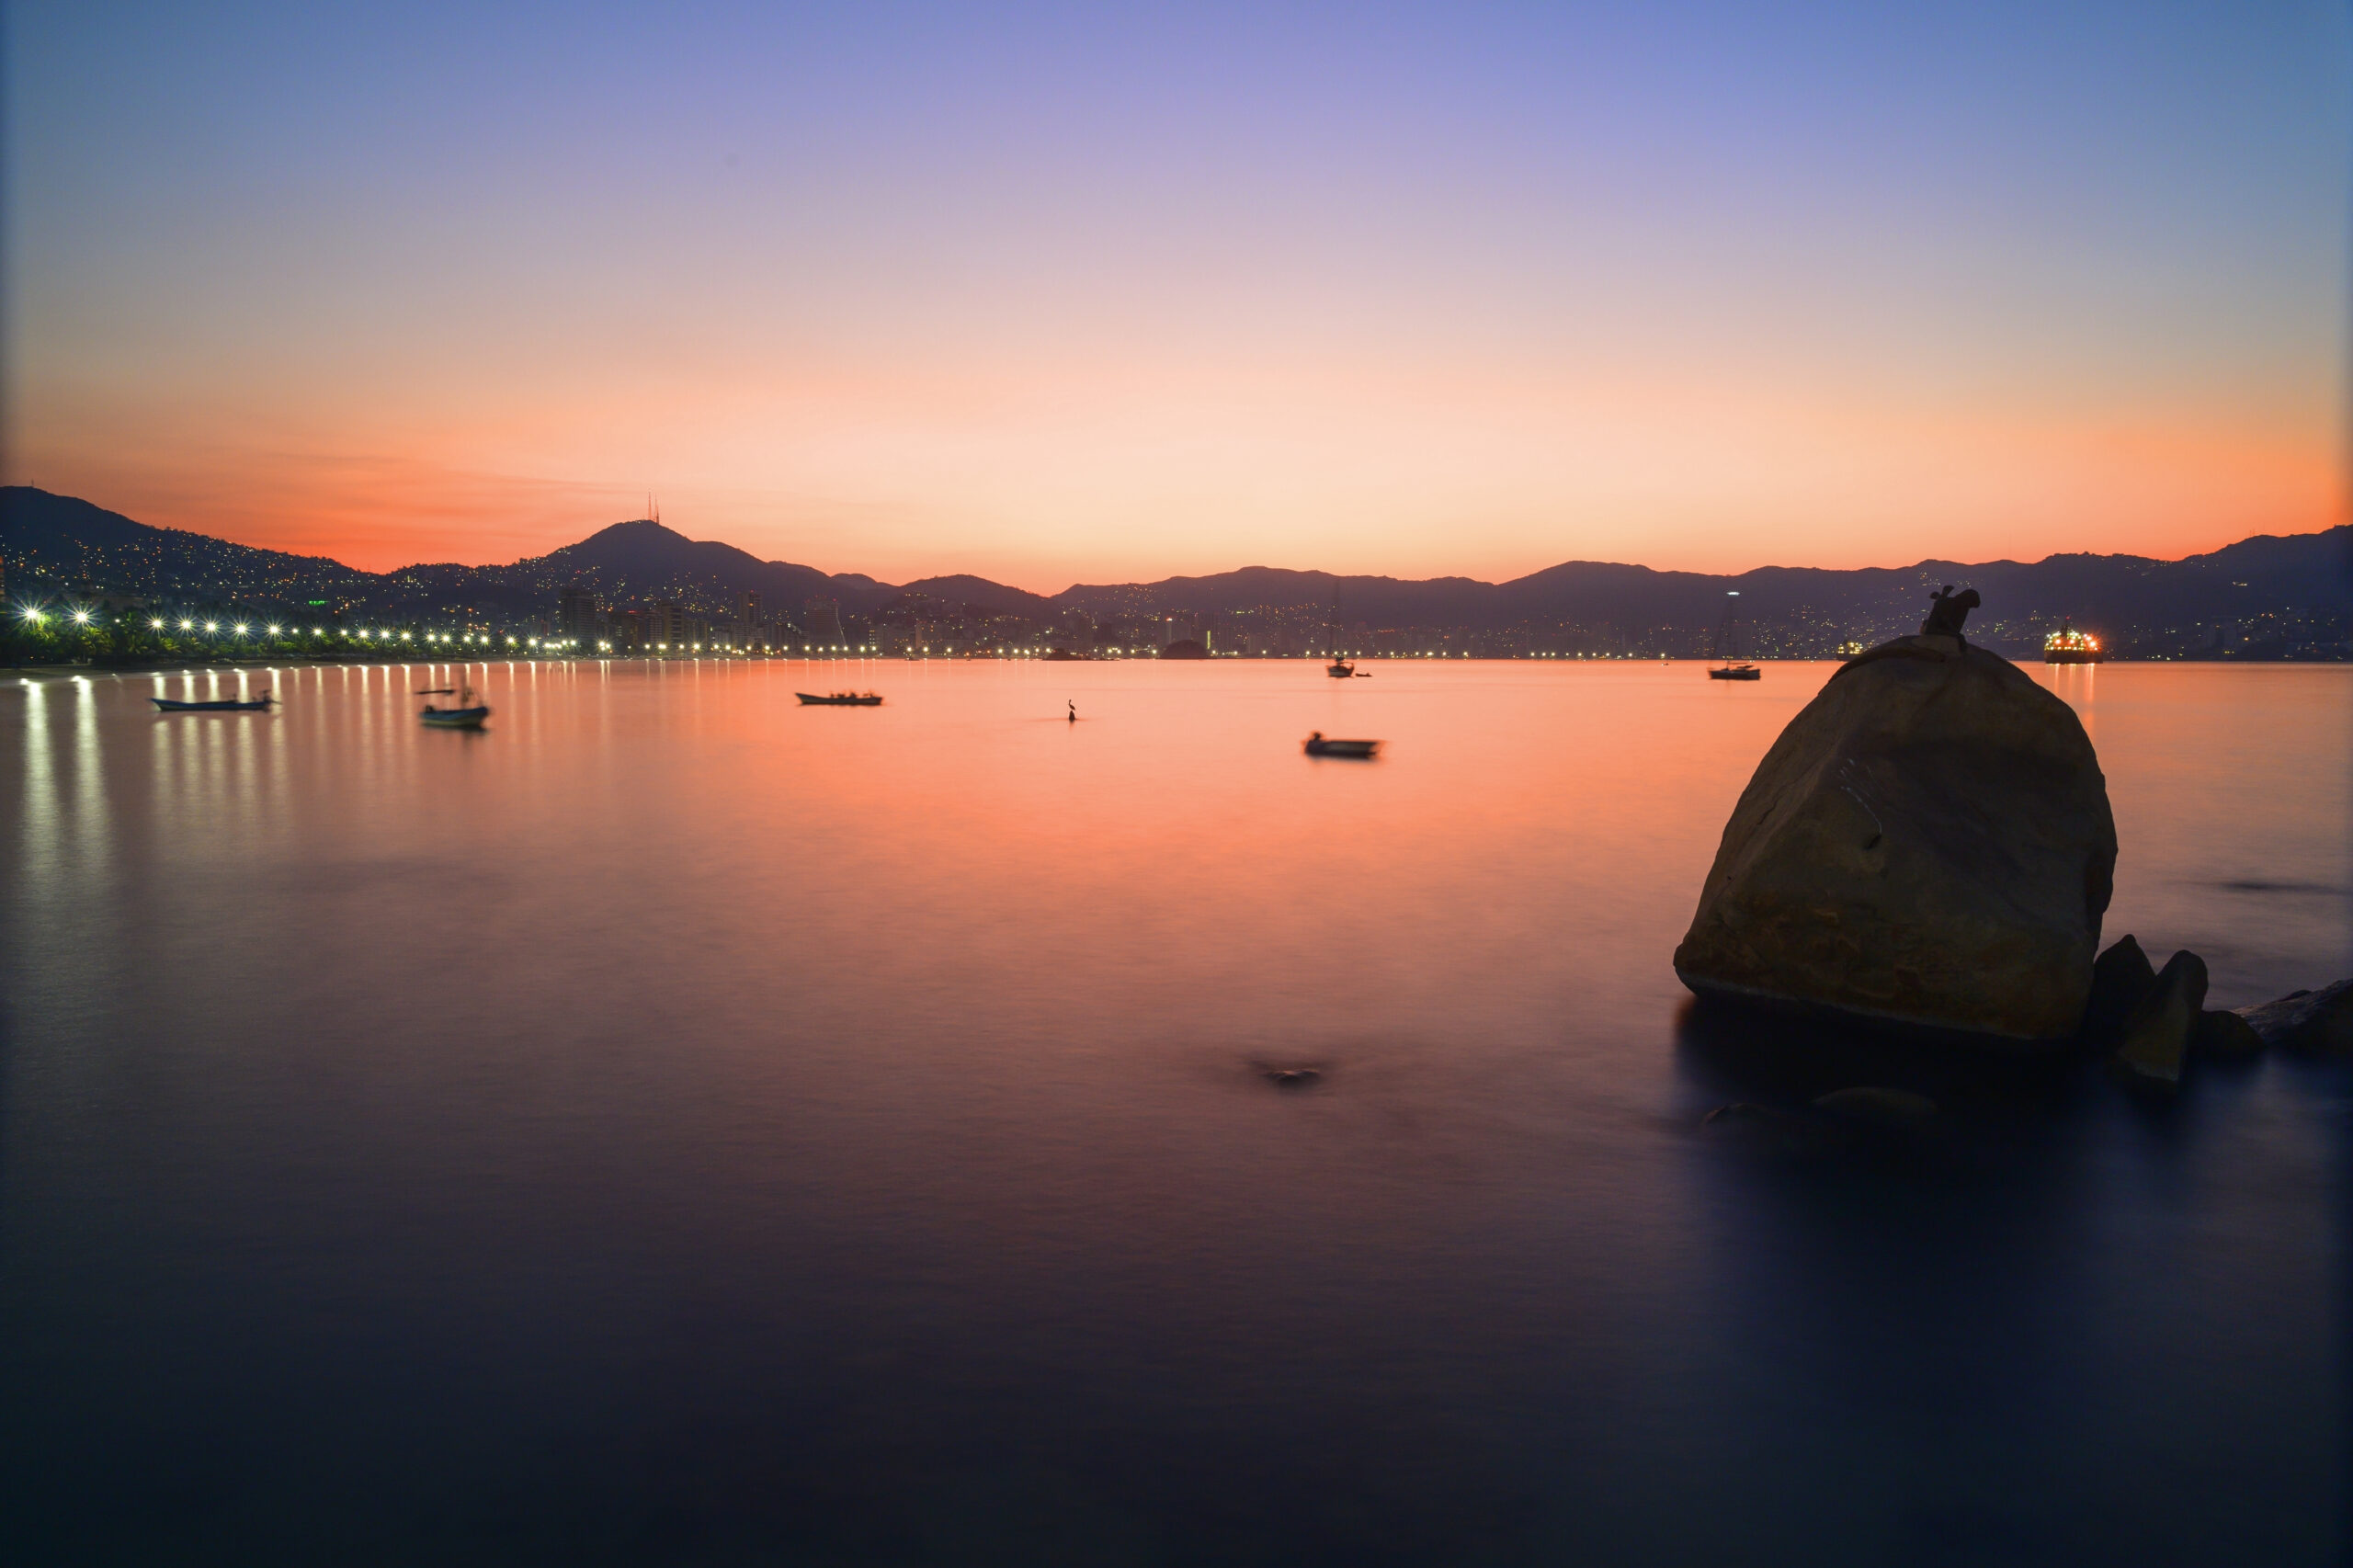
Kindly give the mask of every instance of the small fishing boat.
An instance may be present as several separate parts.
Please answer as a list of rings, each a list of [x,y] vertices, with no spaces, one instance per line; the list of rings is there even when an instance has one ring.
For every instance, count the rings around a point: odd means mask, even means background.
[[[265,694],[259,700],[239,700],[181,701],[161,698],[150,698],[161,712],[192,711],[251,711],[267,710],[276,700],[273,694]]]
[[[864,693],[838,692],[824,695],[797,692],[796,695],[802,705],[824,706],[881,706],[883,700],[881,696],[870,692]]]
[[[492,710],[488,705],[477,702],[470,686],[462,688],[461,706],[446,709],[428,704],[421,710],[420,719],[426,727],[448,729],[479,730]]]
[[[444,688],[423,688],[414,691],[413,695],[438,696],[443,695],[456,695],[456,688],[442,687]]]
[[[1353,665],[1347,661],[1336,658],[1328,667],[1325,674],[1332,678],[1352,678],[1355,673]]]
[[[1381,743],[1375,740],[1325,738],[1320,732],[1313,732],[1304,744],[1304,751],[1308,756],[1344,758],[1369,759],[1374,756]]]
[[[1710,668],[1708,672],[1709,678],[1718,680],[1761,680],[1761,671],[1754,665],[1743,663]]]

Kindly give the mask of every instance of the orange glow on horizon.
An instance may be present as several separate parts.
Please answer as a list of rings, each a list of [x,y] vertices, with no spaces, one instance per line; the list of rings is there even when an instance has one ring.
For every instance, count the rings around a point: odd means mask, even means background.
[[[1302,17],[1022,12],[966,32],[870,8],[722,7],[696,26],[627,6],[573,35],[559,70],[536,29],[475,6],[424,19],[346,10],[290,28],[265,7],[134,28],[73,6],[27,10],[11,102],[5,479],[80,496],[142,520],[382,569],[427,561],[506,564],[640,515],[650,494],[679,531],[773,559],[894,581],[966,572],[1035,590],[1267,566],[1502,581],[1577,558],[1714,572],[2123,552],[2169,558],[2339,520],[2353,83],[2337,12],[2190,10],[2114,28],[2018,17],[1820,30],[1729,9],[1709,26],[1641,10],[1605,22],[1573,7],[1409,7],[1374,27]]]
[[[325,431],[293,429],[268,448],[237,442],[208,421],[119,409],[98,418],[26,420],[8,480],[79,496],[142,521],[381,570],[427,562],[503,564],[572,543],[659,500],[665,523],[690,538],[732,543],[757,556],[897,581],[966,572],[1051,595],[1074,582],[1144,581],[1261,564],[1405,577],[1466,575],[1497,582],[1578,558],[1718,573],[1770,565],[1844,568],[2095,552],[2180,558],[2259,533],[2311,532],[2339,521],[2340,490],[2327,432],[2199,411],[1990,410],[1773,395],[1766,385],[1533,387],[1496,378],[1346,389],[1301,376],[1256,407],[1222,417],[1204,388],[1134,389],[1079,414],[1069,386],[1035,388],[987,412],[942,389],[875,388],[817,411],[804,399],[709,394],[669,412],[561,398],[535,416],[426,431],[395,454],[351,452]],[[549,477],[620,470],[628,479]]]

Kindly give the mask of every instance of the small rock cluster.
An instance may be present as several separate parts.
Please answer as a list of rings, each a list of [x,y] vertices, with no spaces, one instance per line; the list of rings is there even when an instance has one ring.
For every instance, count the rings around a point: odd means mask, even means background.
[[[2301,990],[2272,1002],[2229,1011],[2207,1010],[2208,972],[2205,963],[2195,952],[2177,951],[2159,971],[2131,936],[2127,934],[2097,957],[2080,1037],[2084,1043],[2107,1053],[2118,1071],[2133,1084],[2167,1092],[2177,1087],[2189,1059],[2245,1059],[2273,1047],[2311,1053],[2353,1051],[2353,980],[2341,981],[2318,992]]]

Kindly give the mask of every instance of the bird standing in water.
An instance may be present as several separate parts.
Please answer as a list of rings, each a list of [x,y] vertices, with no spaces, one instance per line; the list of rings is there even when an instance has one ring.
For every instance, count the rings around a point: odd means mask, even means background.
[[[1069,722],[1074,723],[1076,716],[1075,711],[1074,699],[1067,699],[1069,711],[1067,717]]]

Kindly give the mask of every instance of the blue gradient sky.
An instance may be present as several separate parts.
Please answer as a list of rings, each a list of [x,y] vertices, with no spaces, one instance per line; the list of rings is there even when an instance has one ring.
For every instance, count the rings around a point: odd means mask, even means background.
[[[2170,554],[2335,521],[2353,150],[2353,31],[2338,6],[1372,7],[568,6],[371,10],[101,4],[12,6],[7,31],[8,475],[153,520],[381,565],[418,559],[511,560],[640,512],[649,491],[684,531],[826,567],[895,577],[966,569],[1038,588],[1245,563],[1505,576],[1578,556],[1718,569],[2121,550]]]

